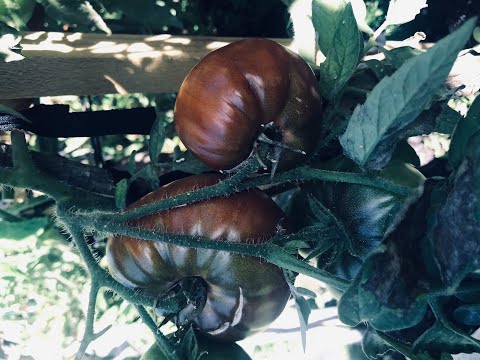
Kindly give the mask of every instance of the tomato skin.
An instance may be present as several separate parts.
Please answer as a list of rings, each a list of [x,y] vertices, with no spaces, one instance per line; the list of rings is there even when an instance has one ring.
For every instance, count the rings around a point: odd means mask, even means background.
[[[307,201],[307,192],[322,203],[341,223],[353,241],[354,248],[359,252],[352,255],[347,249],[347,244],[341,241],[335,244],[333,249],[318,257],[318,266],[347,280],[352,280],[362,265],[364,260],[381,242],[388,228],[395,222],[406,206],[407,198],[381,189],[355,184],[332,182],[312,182],[305,185],[292,202],[290,212],[290,219],[295,230],[307,226],[316,225]],[[412,196],[417,188],[423,184],[425,177],[411,165],[401,161],[394,160],[376,175],[382,178],[396,182],[412,189]],[[361,171],[357,165],[347,158],[342,156],[318,167],[325,170],[330,170],[361,173]],[[334,251],[338,251],[337,257],[334,256]]]
[[[107,257],[109,270],[117,280],[126,286],[142,289],[148,294],[159,296],[185,277],[201,277],[207,285],[207,302],[203,310],[194,320],[199,329],[217,339],[225,341],[236,341],[261,330],[280,315],[290,295],[289,289],[281,269],[256,257],[244,256],[221,251],[187,248],[171,244],[141,240],[122,236],[108,239],[107,246]],[[283,220],[285,215],[269,197],[259,190],[254,189],[226,197],[218,197],[144,217],[131,223],[133,226],[179,234],[199,235],[207,238],[235,242],[263,243],[277,232],[279,224]],[[129,207],[133,208],[217,183],[223,177],[211,174],[202,174],[175,181],[147,195]],[[218,330],[227,323],[236,325],[227,327],[225,331]],[[185,317],[181,312],[179,316],[180,320]]]
[[[182,84],[177,97],[174,112],[176,130],[184,145],[200,160],[213,169],[231,169],[249,156],[263,125],[273,122],[278,128],[282,137],[281,142],[291,148],[305,151],[307,154],[312,151],[320,135],[322,107],[322,100],[318,92],[318,83],[312,71],[304,60],[274,41],[265,39],[248,39],[235,42],[212,52],[203,58],[189,73]],[[306,157],[292,151],[283,151],[280,163],[280,169],[294,165]]]

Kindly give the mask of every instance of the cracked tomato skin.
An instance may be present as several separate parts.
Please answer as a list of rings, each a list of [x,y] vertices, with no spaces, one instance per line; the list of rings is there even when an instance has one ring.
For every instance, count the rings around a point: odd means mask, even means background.
[[[200,331],[222,341],[237,341],[262,330],[280,315],[290,295],[289,289],[281,269],[257,257],[244,256],[223,251],[187,248],[171,244],[136,239],[123,236],[109,238],[107,245],[108,267],[113,277],[126,286],[141,289],[153,296],[159,296],[185,277],[201,277],[207,286],[207,301],[203,310],[194,320]],[[218,197],[165,211],[130,222],[132,226],[178,234],[196,235],[218,240],[247,243],[263,243],[276,234],[284,217],[283,211],[266,195],[256,188],[226,197]],[[135,208],[165,198],[181,194],[214,184],[221,180],[221,176],[209,174],[188,177],[168,184],[145,196],[133,204],[129,208]],[[180,322],[184,317],[181,311],[179,315]]]
[[[184,145],[200,160],[213,169],[231,169],[247,158],[252,150],[263,125],[274,123],[282,138],[276,140],[293,149],[302,150],[308,154],[313,150],[321,134],[322,100],[318,91],[318,83],[311,69],[303,59],[274,41],[265,39],[247,39],[235,42],[212,52],[203,58],[189,73],[180,87],[174,110],[175,128]],[[284,150],[280,159],[279,168],[287,168],[305,159],[304,155],[292,151]]]

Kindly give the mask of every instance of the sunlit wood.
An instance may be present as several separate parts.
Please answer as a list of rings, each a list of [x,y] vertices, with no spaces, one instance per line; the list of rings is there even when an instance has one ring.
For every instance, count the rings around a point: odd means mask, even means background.
[[[108,36],[103,34],[55,33],[35,32],[37,33],[25,33],[22,41],[24,60],[16,62],[0,63],[0,77],[2,84],[0,88],[0,98],[7,99],[62,95],[91,95],[111,93],[132,93],[136,92],[151,93],[176,92],[188,71],[206,54],[233,41],[238,38],[198,37],[186,37],[167,35],[116,35]],[[277,40],[286,47],[291,43],[291,39]]]
[[[235,38],[176,36],[166,34],[158,35],[125,35],[121,34],[111,35],[99,34],[30,32],[25,34],[22,41],[24,60],[6,63],[0,61],[0,99],[10,99],[33,98],[44,96],[71,95],[95,95],[113,93],[161,93],[177,91],[189,70],[206,54],[239,39]],[[467,55],[461,58],[447,82],[454,78],[455,88],[461,79],[477,79],[479,75],[480,56]],[[408,45],[425,50],[432,46],[432,43],[419,42],[421,32],[402,42],[386,42],[387,49]],[[274,39],[283,45],[295,50],[292,39]],[[478,81],[475,86],[467,86],[470,93],[478,90]],[[382,53],[368,56],[371,58],[383,58]]]

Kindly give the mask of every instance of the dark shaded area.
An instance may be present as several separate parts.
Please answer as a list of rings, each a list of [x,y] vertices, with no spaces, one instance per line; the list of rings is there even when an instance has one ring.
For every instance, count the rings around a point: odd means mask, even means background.
[[[149,134],[152,126],[156,118],[156,113],[154,107],[88,112],[69,112],[69,105],[38,105],[22,112],[23,115],[33,123],[30,124],[14,116],[0,113],[0,131],[9,131],[15,128],[29,131],[41,136],[52,137],[72,137],[97,136],[119,134]]]
[[[476,0],[459,0],[455,1],[447,0],[429,0],[427,8],[423,9],[419,15],[411,22],[400,26],[391,36],[391,40],[402,40],[409,37],[418,31],[423,31],[427,36],[426,41],[431,42],[435,42],[439,40],[455,30],[463,24],[463,22],[472,17],[480,15],[480,1]],[[388,7],[389,0],[382,0],[379,7],[385,10],[385,15]],[[467,44],[473,46],[473,39],[471,43]]]

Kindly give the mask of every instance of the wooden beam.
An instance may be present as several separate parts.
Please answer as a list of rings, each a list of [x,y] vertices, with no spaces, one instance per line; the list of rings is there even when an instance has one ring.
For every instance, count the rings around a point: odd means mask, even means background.
[[[44,96],[69,95],[92,95],[112,93],[160,93],[177,91],[187,73],[200,59],[211,51],[237,40],[237,38],[199,37],[164,35],[146,36],[142,35],[116,35],[71,33],[36,32],[24,34],[22,41],[24,60],[8,63],[0,62],[0,99],[34,98]],[[290,39],[276,40],[283,45],[287,46],[293,41]]]
[[[22,41],[24,60],[10,63],[0,62],[0,99],[17,99],[64,95],[96,95],[112,93],[161,93],[177,91],[188,72],[206,54],[241,38],[202,37],[163,35],[129,35],[117,34],[113,35],[97,34],[41,32],[25,33]],[[461,53],[447,81],[447,86],[451,87],[466,86],[463,95],[471,94],[479,90],[480,60],[477,48]],[[409,45],[425,50],[433,45],[430,43],[419,43],[417,38],[413,37],[401,42],[387,42],[387,48]],[[273,39],[283,45],[292,48],[293,44],[292,39]]]

